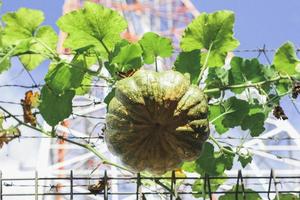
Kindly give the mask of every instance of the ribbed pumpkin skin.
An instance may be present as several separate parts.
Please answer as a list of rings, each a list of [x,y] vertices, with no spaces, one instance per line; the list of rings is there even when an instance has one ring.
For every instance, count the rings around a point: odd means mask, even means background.
[[[115,96],[109,104],[106,118],[107,128],[105,134],[105,139],[110,150],[121,158],[122,162],[136,171],[141,171],[145,170],[157,174],[161,174],[169,170],[175,169],[184,161],[192,160],[197,158],[201,152],[202,146],[209,134],[209,123],[207,117],[208,111],[207,100],[204,94],[197,86],[191,85],[189,79],[180,73],[173,71],[156,72],[145,70],[140,70],[132,76],[121,80],[117,83],[116,88]]]

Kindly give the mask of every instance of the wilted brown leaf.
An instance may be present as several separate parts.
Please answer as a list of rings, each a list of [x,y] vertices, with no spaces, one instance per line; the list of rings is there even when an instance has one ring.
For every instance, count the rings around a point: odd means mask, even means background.
[[[29,123],[33,126],[36,126],[37,121],[36,118],[35,114],[32,113],[32,108],[34,108],[38,106],[39,102],[39,93],[37,92],[34,93],[30,90],[25,93],[25,99],[21,99],[21,103],[23,108],[23,113],[24,121],[25,123]]]

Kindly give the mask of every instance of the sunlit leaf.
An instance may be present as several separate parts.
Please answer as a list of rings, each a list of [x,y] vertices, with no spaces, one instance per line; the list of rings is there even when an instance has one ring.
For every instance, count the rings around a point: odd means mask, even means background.
[[[230,11],[218,11],[211,14],[201,13],[198,17],[191,22],[185,30],[181,40],[180,47],[185,51],[190,51],[198,49],[204,52],[201,57],[201,64],[205,63],[208,51],[210,50],[207,66],[215,67],[224,65],[225,59],[227,53],[235,49],[240,43],[233,37],[234,13]]]
[[[284,74],[293,75],[297,73],[297,65],[299,68],[300,62],[300,61],[297,57],[294,45],[290,42],[288,42],[284,44],[276,51],[273,62],[275,69]]]
[[[32,70],[41,64],[46,58],[44,54],[49,53],[49,49],[55,51],[56,45],[58,38],[56,32],[49,26],[40,26],[44,20],[44,16],[41,11],[24,8],[20,8],[18,11],[5,14],[3,17],[3,20],[5,24],[2,41],[4,46],[16,46],[16,49],[14,53],[16,55],[23,54],[19,56],[22,63],[27,70]]]
[[[50,88],[58,93],[63,93],[63,91],[71,89],[75,89],[79,87],[81,84],[83,79],[86,72],[82,62],[80,66],[78,63],[76,65],[72,65],[64,63],[60,63],[56,65],[56,67],[49,71],[46,76],[45,79],[46,82]]]
[[[170,57],[172,54],[173,48],[172,46],[171,39],[164,37],[162,37],[157,34],[152,32],[147,32],[149,33],[145,33],[139,42],[141,44],[143,51],[143,55],[144,61],[146,64],[150,64],[154,63],[156,57],[163,57],[161,58]]]
[[[86,1],[83,8],[69,13],[63,16],[58,20],[57,24],[62,31],[63,31],[69,34],[63,46],[74,49],[78,49],[90,45],[94,46],[103,53],[107,53],[103,44],[105,44],[108,51],[112,50],[115,44],[121,40],[120,34],[126,29],[127,23],[124,19],[119,13],[115,11],[98,4],[89,2]]]

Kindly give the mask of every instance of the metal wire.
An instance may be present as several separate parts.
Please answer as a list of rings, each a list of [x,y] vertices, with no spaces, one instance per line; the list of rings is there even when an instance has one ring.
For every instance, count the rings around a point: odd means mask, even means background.
[[[74,192],[73,188],[79,187],[88,188],[90,184],[76,183],[83,180],[89,181],[91,180],[98,181],[103,180],[102,182],[107,189],[107,191],[103,190],[97,192],[96,195],[128,195],[168,195],[180,197],[184,195],[200,195],[204,193],[207,194],[233,194],[237,195],[244,194],[252,194],[256,193],[263,194],[295,193],[299,194],[299,192],[296,188],[300,183],[300,176],[281,176],[275,177],[274,172],[269,174],[271,176],[243,176],[240,171],[238,176],[210,176],[206,175],[202,177],[175,177],[176,172],[172,172],[172,176],[168,177],[146,177],[138,175],[137,176],[111,177],[107,175],[106,170],[103,176],[97,177],[76,177],[71,171],[70,176],[60,177],[44,177],[16,178],[1,178],[4,176],[0,176],[0,181],[2,190],[0,190],[0,199],[4,197],[31,196],[51,196],[66,195],[70,196],[91,195],[96,193],[87,192]],[[143,180],[149,180],[170,181],[178,185],[192,186],[194,184],[181,182],[182,180],[189,181],[204,180],[207,187],[202,188],[203,191],[198,191],[188,190],[185,188],[181,189],[178,187],[173,187],[166,189],[161,186],[159,190],[151,191],[143,191],[138,188],[143,187]],[[223,185],[230,187],[234,186],[236,184],[212,184],[212,180],[216,181],[226,179],[239,184],[239,180],[243,180],[242,190],[229,191],[223,189],[213,190],[209,189],[213,187]],[[112,180],[127,181],[127,182],[118,183],[118,185],[127,185],[129,182],[137,186],[132,185],[132,191],[128,188],[125,193],[121,191],[115,192],[110,191],[111,182]],[[273,179],[275,184],[295,184],[295,190],[286,190],[272,189],[272,181],[268,181]],[[260,185],[263,184],[267,186],[268,190],[249,191],[245,189],[256,185]],[[35,192],[30,192],[26,193],[22,192],[18,193],[18,188],[35,188]],[[43,180],[51,181],[55,184],[46,185],[37,183]],[[50,192],[38,192],[38,187],[43,188],[48,188]],[[57,192],[56,188],[65,188],[64,192]],[[64,180],[69,181],[69,184],[61,184],[59,182]],[[257,184],[257,179],[262,179],[266,181],[264,182]],[[25,181],[29,182],[31,183],[17,183]],[[5,190],[5,188],[12,188],[9,190]]]

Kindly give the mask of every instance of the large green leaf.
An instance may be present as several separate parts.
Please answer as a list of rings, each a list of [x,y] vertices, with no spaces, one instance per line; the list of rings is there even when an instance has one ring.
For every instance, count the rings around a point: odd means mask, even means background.
[[[34,69],[42,63],[46,58],[45,56],[34,53],[35,52],[40,53],[49,53],[49,50],[45,49],[45,46],[49,47],[52,51],[55,51],[58,38],[56,32],[49,26],[42,26],[37,30],[35,35],[34,38],[40,42],[33,41],[28,50],[34,52],[23,55],[19,56],[22,63],[28,70],[32,70]]]
[[[245,193],[245,196],[247,200],[262,200],[262,199],[257,192],[254,191],[250,189],[245,189],[244,191],[248,193]],[[236,191],[236,186],[235,186],[230,190],[227,192],[235,192],[233,193],[228,193],[219,197],[219,200],[232,200],[236,199],[235,193]],[[242,187],[240,184],[238,194],[238,199],[243,199]]]
[[[250,59],[252,60],[245,59],[238,57],[234,57],[231,61],[230,66],[231,64],[231,68],[229,71],[229,85],[234,85],[251,83],[255,83],[266,80],[263,69],[264,67],[265,66],[261,65],[257,59]],[[245,90],[245,88],[240,88],[238,89],[234,89],[230,90],[232,91],[239,94]]]
[[[275,69],[282,73],[290,75],[295,75],[297,72],[297,70],[295,69],[299,68],[300,61],[297,57],[294,45],[290,42],[288,42],[284,44],[276,51],[273,62]]]
[[[65,47],[76,49],[84,47],[88,45],[94,45],[100,52],[105,52],[104,43],[107,48],[107,50],[111,51],[117,42],[121,40],[120,34],[127,28],[127,24],[123,17],[117,12],[98,4],[89,2],[85,2],[84,7],[79,10],[71,12],[63,16],[58,20],[57,24],[62,31],[68,33],[68,36],[64,43]]]
[[[196,169],[200,174],[204,174],[206,173],[213,176],[218,175],[222,175],[225,170],[229,170],[232,168],[234,155],[228,154],[224,152],[214,152],[214,146],[210,143],[206,142],[204,145],[202,152],[198,159],[196,161]],[[225,147],[229,149],[231,148],[227,147]]]
[[[173,48],[171,39],[163,37],[160,36],[155,33],[151,32],[147,32],[149,33],[145,33],[139,42],[141,45],[143,49],[143,55],[144,61],[146,64],[150,64],[154,63],[156,57],[163,57],[161,58],[170,57],[172,54]]]
[[[20,8],[19,10],[15,12],[7,13],[3,15],[2,19],[5,24],[6,25],[4,29],[3,42],[5,46],[8,46],[19,43],[20,41],[34,37],[35,33],[37,29],[41,24],[44,20],[44,17],[43,12],[26,8]]]
[[[235,97],[231,97],[222,103],[218,105],[211,105],[209,108],[210,112],[209,116],[209,120],[214,124],[216,131],[220,134],[225,133],[229,128],[233,128],[241,125],[242,130],[250,130],[250,134],[253,136],[257,136],[265,130],[264,125],[264,121],[265,121],[269,111],[260,105],[256,101],[252,104],[244,100],[238,99]]]
[[[117,64],[114,70],[114,72],[127,72],[127,71],[140,68],[142,65],[142,54],[143,52],[139,44],[129,43],[125,44],[127,43],[122,42],[119,47],[119,44],[113,53],[114,57],[111,60],[111,64]]]
[[[72,100],[75,95],[75,92],[70,90],[62,94],[57,94],[46,85],[42,88],[41,93],[41,102],[38,108],[39,108],[41,114],[44,119],[49,125],[54,126],[58,124],[61,121],[68,117],[72,112]]]
[[[48,51],[55,51],[56,45],[58,38],[56,32],[49,26],[40,26],[44,19],[44,15],[41,11],[24,8],[22,8],[15,12],[8,13],[3,16],[3,20],[6,25],[4,29],[3,38],[3,45],[8,46],[17,45],[14,54],[17,55],[22,54],[19,59],[27,70],[32,70],[41,64],[46,58],[43,54],[51,52]]]
[[[76,64],[77,65],[73,64],[74,65],[64,63],[60,63],[51,69],[50,69],[45,78],[45,80],[49,87],[57,93],[63,93],[65,90],[74,89],[78,88],[81,84],[83,79],[86,72],[86,71],[82,65]]]
[[[200,73],[201,69],[200,58],[201,60],[200,50],[193,50],[195,51],[185,52],[180,52],[174,64],[176,70],[182,73],[189,73],[190,75],[191,82],[194,84],[197,84],[198,77]]]
[[[191,51],[196,49],[200,49],[204,52],[210,50],[207,66],[211,66],[211,67],[224,65],[225,59],[228,52],[233,50],[240,44],[233,36],[234,13],[229,11],[218,11],[211,14],[203,13],[191,22],[185,30],[180,44],[181,48],[185,51]],[[208,54],[203,52],[202,58],[202,64],[204,63]]]

